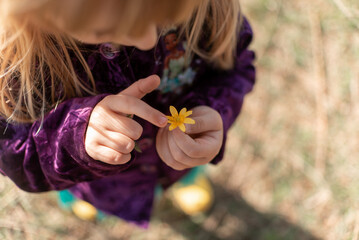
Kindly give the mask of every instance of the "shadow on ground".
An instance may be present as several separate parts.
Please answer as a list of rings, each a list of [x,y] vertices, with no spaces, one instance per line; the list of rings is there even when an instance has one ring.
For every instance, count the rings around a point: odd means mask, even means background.
[[[170,202],[166,201],[156,208],[154,218],[162,222],[167,224],[184,237],[190,239],[203,240],[207,239],[212,240],[238,240],[242,239],[255,240],[284,240],[288,239],[313,240],[321,239],[313,235],[299,226],[293,224],[288,221],[282,216],[270,213],[266,214],[259,212],[245,201],[243,198],[235,196],[222,187],[217,185],[213,185],[214,191],[217,198],[213,207],[205,216],[199,216],[195,218],[191,218],[184,215],[179,212],[172,206]]]

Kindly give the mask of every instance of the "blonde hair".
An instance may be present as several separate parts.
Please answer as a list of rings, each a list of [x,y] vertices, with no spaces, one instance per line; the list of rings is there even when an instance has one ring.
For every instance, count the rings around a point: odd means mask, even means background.
[[[33,122],[41,117],[58,103],[70,98],[96,94],[95,82],[88,66],[81,53],[80,44],[75,40],[52,25],[51,19],[62,18],[62,27],[69,31],[81,31],[86,25],[91,13],[96,10],[96,4],[101,4],[101,0],[73,0],[72,10],[63,7],[63,1],[51,0],[0,0],[0,114],[9,121],[18,122]],[[190,54],[197,54],[215,67],[222,69],[230,69],[233,64],[238,32],[240,7],[239,0],[178,0],[174,1],[162,0],[116,0],[117,7],[121,12],[118,16],[118,26],[117,30],[121,35],[138,36],[147,28],[147,22],[153,22],[164,27],[170,24],[180,25],[182,34],[186,37]],[[72,62],[69,50],[75,54],[88,76],[89,83],[78,77]],[[53,13],[49,18],[49,12]]]

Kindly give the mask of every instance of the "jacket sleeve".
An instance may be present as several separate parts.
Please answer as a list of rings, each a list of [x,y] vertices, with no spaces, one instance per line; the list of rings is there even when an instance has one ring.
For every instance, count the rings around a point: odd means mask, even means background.
[[[98,95],[98,96],[78,98],[68,100],[58,105],[57,108],[51,111],[44,117],[43,121],[39,120],[31,124],[8,124],[2,117],[0,120],[0,172],[4,175],[8,176],[19,188],[29,192],[37,192],[66,189],[80,182],[93,180],[123,171],[131,165],[132,160],[124,165],[113,166],[93,159],[86,153],[84,145],[84,138],[89,117],[94,107],[105,95]]]
[[[255,69],[253,63],[255,56],[254,52],[247,49],[252,40],[253,34],[252,29],[245,18],[238,39],[236,59],[234,69],[227,71],[219,71],[214,69],[209,66],[203,67],[204,71],[198,72],[195,80],[191,89],[182,100],[182,106],[189,109],[196,106],[203,105],[209,106],[219,112],[222,118],[224,127],[224,136],[222,148],[219,153],[210,163],[217,164],[223,157],[228,129],[233,123],[240,112],[242,107],[245,95],[252,90],[255,79]]]

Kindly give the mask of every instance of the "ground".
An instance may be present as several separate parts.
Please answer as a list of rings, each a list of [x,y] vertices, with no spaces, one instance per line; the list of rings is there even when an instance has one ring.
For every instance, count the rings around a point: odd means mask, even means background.
[[[225,158],[220,165],[207,169],[216,194],[216,203],[207,215],[194,218],[189,218],[179,212],[165,199],[157,203],[150,229],[146,231],[113,218],[94,223],[82,221],[58,208],[55,193],[31,194],[20,191],[4,177],[0,177],[0,239],[143,239],[199,239],[262,239],[266,240],[287,239],[358,239],[359,233],[359,133],[357,121],[359,114],[359,66],[357,61],[359,50],[359,3],[353,0],[305,0],[297,1],[275,0],[242,0],[242,9],[252,24],[255,34],[254,44],[250,47],[256,51],[257,83],[252,93],[246,97],[242,113],[230,131]]]

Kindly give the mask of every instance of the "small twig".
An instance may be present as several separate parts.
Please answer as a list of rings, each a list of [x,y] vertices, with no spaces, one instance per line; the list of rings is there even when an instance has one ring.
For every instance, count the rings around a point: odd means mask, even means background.
[[[0,224],[0,229],[7,229],[15,231],[25,232],[26,231],[22,228],[15,225],[17,224],[11,222],[7,222],[1,221]]]
[[[320,18],[318,13],[311,6],[309,9],[309,16],[311,32],[313,59],[314,80],[315,86],[316,115],[316,131],[317,129],[316,138],[315,167],[323,175],[325,171],[325,161],[327,154],[328,125],[327,106],[327,98],[326,67],[324,53],[324,46],[323,35],[320,24]]]
[[[348,18],[352,18],[353,16],[352,12],[350,11],[342,1],[343,0],[332,0],[333,2],[342,13]]]
[[[24,239],[38,239],[38,238],[40,235],[39,231],[34,230],[30,230],[29,227],[30,225],[25,223],[21,223],[9,221],[0,220],[0,230],[8,229],[8,230],[21,232],[25,234]],[[51,235],[42,231],[41,232],[41,237],[42,237],[46,236],[48,240]],[[22,225],[24,227],[18,227]]]
[[[353,232],[353,239],[351,240],[358,240],[359,234],[359,212],[357,211],[356,215],[355,226]]]
[[[334,4],[345,17],[358,29],[359,29],[359,25],[357,21],[355,21],[355,18],[359,16],[355,16],[355,14],[353,14],[353,11],[349,10],[349,8],[344,4],[342,0],[332,0],[332,1]],[[358,15],[359,13],[357,12],[356,14]],[[351,7],[350,9],[352,9]]]
[[[19,196],[18,195],[16,192],[17,191],[8,191],[4,194],[7,194],[3,197],[1,197],[0,208],[1,209],[5,209],[8,205],[17,201]]]

